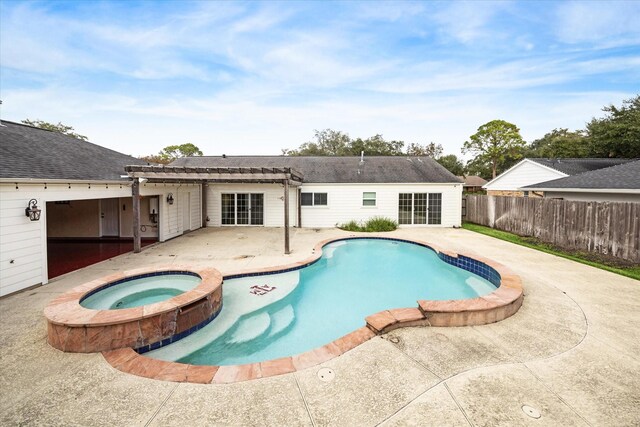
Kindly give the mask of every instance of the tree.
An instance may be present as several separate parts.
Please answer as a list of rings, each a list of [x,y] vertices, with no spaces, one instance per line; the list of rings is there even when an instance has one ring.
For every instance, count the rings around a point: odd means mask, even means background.
[[[404,141],[386,141],[379,133],[374,136],[363,140],[360,138],[353,140],[348,144],[348,150],[349,155],[360,155],[363,151],[366,155],[373,156],[393,156],[402,154],[402,149],[404,145]]]
[[[153,163],[167,164],[179,158],[183,157],[202,156],[203,152],[198,147],[191,143],[186,143],[179,145],[171,145],[166,147],[156,155],[141,156],[139,158],[148,162]]]
[[[454,154],[442,156],[436,159],[436,161],[448,170],[448,171],[457,176],[463,175],[465,170],[462,161]]]
[[[428,156],[437,159],[441,156],[443,152],[443,148],[441,144],[435,144],[433,141],[428,144],[423,145],[416,143],[410,143],[407,147],[406,154],[413,156]]]
[[[475,155],[474,161],[489,163],[491,166],[492,177],[495,178],[497,174],[498,166],[508,158],[518,158],[522,157],[522,152],[526,144],[523,140],[519,132],[519,128],[515,125],[502,120],[493,120],[479,127],[477,132],[470,137],[470,141],[465,141],[462,150],[463,153],[471,153]]]
[[[26,119],[21,121],[24,124],[42,129],[59,133],[70,136],[79,140],[88,141],[88,139],[86,136],[75,133],[73,127],[65,125],[60,122],[54,124],[40,120],[34,120]]]
[[[203,154],[201,150],[198,147],[191,143],[186,143],[179,145],[171,145],[164,148],[159,154],[161,158],[170,161],[183,157],[202,156]]]
[[[572,158],[587,157],[589,149],[589,143],[584,131],[580,130],[572,132],[565,128],[555,129],[545,135],[541,138],[536,140],[531,143],[527,150],[526,157],[532,157],[565,158]]]
[[[320,131],[316,129],[314,135],[315,141],[310,141],[303,144],[297,149],[290,150],[286,149],[281,150],[284,155],[299,156],[307,156],[311,155],[320,156],[358,156],[364,151],[365,155],[401,155],[404,141],[386,141],[381,134],[377,134],[366,139],[357,138],[352,140],[349,135],[343,132],[330,129],[325,129]]]
[[[589,155],[596,157],[611,157],[634,158],[640,157],[640,95],[637,95],[635,98],[624,100],[621,109],[611,105],[602,108],[608,115],[600,119],[593,118],[587,125],[587,136],[589,140]]]
[[[282,154],[297,156],[309,155],[330,156],[335,156],[348,155],[350,140],[349,135],[340,131],[336,131],[329,129],[322,130],[315,130],[314,133],[315,142],[311,141],[304,143],[297,149],[292,150],[284,149]]]

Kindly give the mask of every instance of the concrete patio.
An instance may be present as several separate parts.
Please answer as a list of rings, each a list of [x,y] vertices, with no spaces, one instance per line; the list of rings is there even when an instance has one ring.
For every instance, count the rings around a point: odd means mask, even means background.
[[[117,271],[152,265],[178,263],[217,267],[223,274],[304,260],[318,240],[350,234],[339,230],[292,230],[292,255],[283,255],[282,230],[265,228],[209,228],[146,249],[140,254],[126,254],[56,279],[45,286],[0,299],[0,398],[0,425],[152,425],[272,425],[277,426],[462,425],[613,425],[640,425],[640,282],[624,277],[471,232],[451,229],[402,229],[388,235],[430,241],[450,250],[486,256],[506,265],[522,278],[526,296],[519,313],[501,322],[485,326],[452,328],[404,328],[375,338],[337,358],[316,367],[286,375],[226,385],[175,383],[139,378],[113,369],[100,354],[68,354],[56,350],[47,345],[43,309],[50,300],[76,285]],[[321,382],[316,373],[323,366],[332,368],[336,375],[332,382]],[[535,420],[522,411],[523,404],[537,409],[542,416]]]

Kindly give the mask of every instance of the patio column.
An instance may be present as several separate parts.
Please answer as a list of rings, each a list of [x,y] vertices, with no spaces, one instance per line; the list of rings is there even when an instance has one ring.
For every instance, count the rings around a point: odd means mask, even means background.
[[[285,254],[290,254],[289,229],[289,184],[288,179],[283,180],[284,186],[284,228],[285,250]]]
[[[202,189],[201,203],[202,213],[201,212],[202,218],[202,226],[203,228],[207,226],[207,183],[206,181],[202,181],[201,189]]]
[[[134,178],[132,186],[132,195],[133,217],[133,239],[134,253],[139,253],[141,250],[140,222],[140,183],[138,178]]]
[[[301,187],[298,187],[297,192],[296,190],[297,198],[297,228],[301,228]]]

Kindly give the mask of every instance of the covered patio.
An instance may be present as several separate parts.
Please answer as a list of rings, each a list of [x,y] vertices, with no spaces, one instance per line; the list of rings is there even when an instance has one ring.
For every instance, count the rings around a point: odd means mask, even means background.
[[[134,253],[141,252],[140,215],[140,182],[161,183],[199,183],[202,187],[202,227],[206,227],[208,215],[207,208],[207,192],[205,187],[210,184],[282,184],[283,190],[282,198],[284,202],[283,226],[284,232],[284,254],[290,254],[290,187],[297,188],[301,186],[303,179],[303,174],[292,168],[262,167],[218,167],[214,168],[204,167],[153,166],[126,166],[125,170],[129,177],[133,179],[132,189],[133,205],[133,235]],[[300,226],[300,195],[298,189],[296,199],[297,225]]]

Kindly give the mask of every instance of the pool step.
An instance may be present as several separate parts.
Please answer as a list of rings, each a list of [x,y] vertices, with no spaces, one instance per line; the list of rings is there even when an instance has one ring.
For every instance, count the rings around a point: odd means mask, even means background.
[[[295,315],[293,307],[290,305],[288,305],[271,315],[271,328],[269,336],[273,336],[281,332],[291,325],[295,319]]]
[[[264,334],[269,328],[271,324],[271,318],[267,312],[260,312],[262,313],[243,319],[228,341],[231,344],[238,344],[250,341]]]

